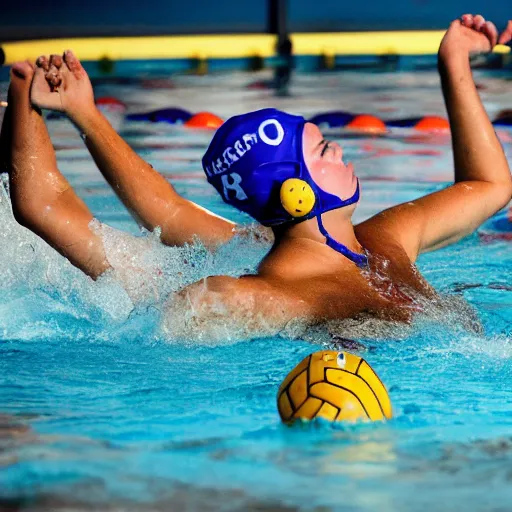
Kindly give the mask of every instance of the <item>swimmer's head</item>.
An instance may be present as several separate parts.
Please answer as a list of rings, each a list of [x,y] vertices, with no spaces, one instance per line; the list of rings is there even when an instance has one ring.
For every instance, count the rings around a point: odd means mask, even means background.
[[[325,141],[317,126],[305,121],[303,117],[291,115],[274,109],[265,109],[230,118],[217,131],[202,161],[208,181],[216,188],[226,202],[247,213],[264,225],[273,226],[306,220],[328,211],[354,204],[359,200],[359,187],[350,164],[346,166],[342,160],[342,151],[339,144]]]

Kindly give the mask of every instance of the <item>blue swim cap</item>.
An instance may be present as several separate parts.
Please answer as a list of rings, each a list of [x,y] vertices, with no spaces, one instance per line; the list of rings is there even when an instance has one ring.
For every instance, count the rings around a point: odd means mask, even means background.
[[[250,215],[265,226],[274,226],[286,223],[295,223],[317,217],[320,230],[327,239],[328,245],[346,255],[346,251],[353,253],[330,237],[321,223],[321,214],[325,212],[355,203],[359,200],[359,183],[353,196],[345,200],[326,192],[315,184],[308,170],[304,159],[302,141],[305,119],[300,116],[291,115],[275,109],[264,109],[231,118],[217,130],[202,160],[203,168],[209,181],[221,195],[225,202]],[[304,215],[286,210],[281,201],[281,190],[284,182],[293,178],[301,180],[309,186],[314,194],[314,207]],[[354,255],[363,258],[366,264],[366,255]]]

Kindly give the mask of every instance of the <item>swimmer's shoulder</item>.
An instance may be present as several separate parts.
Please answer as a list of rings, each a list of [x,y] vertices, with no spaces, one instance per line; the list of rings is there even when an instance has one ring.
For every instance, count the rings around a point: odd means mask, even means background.
[[[372,254],[396,263],[401,266],[404,264],[411,264],[412,262],[403,245],[400,235],[400,229],[393,218],[391,218],[385,211],[355,226],[354,229],[358,241]]]
[[[395,231],[388,226],[385,218],[373,218],[354,227],[357,240],[370,252],[370,266],[372,272],[384,276],[392,282],[400,286],[406,286],[424,296],[429,297],[435,296],[435,292],[422,275],[401,242],[400,237],[395,235]]]
[[[257,327],[262,321],[267,328],[278,330],[293,318],[300,318],[309,319],[314,317],[313,303],[305,296],[301,296],[301,286],[290,287],[280,280],[273,280],[251,275],[241,277],[219,276],[211,276],[188,286],[173,296],[166,306],[166,316],[172,316],[180,311],[193,310],[193,316],[201,319],[203,324],[222,318],[229,321],[233,326],[244,326],[253,325],[257,331]]]

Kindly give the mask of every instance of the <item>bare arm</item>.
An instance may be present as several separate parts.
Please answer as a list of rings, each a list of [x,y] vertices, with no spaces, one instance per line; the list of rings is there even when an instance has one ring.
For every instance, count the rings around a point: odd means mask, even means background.
[[[472,77],[469,61],[470,53],[492,50],[498,39],[496,28],[480,16],[465,15],[462,21],[457,20],[452,23],[444,38],[439,51],[439,68],[444,96],[451,127],[455,172],[454,184],[446,189],[390,209],[372,219],[380,228],[389,230],[400,242],[413,262],[418,254],[445,246],[458,240],[472,232],[484,221],[509,202],[512,195],[512,183],[509,166],[497,136],[481,102]],[[512,36],[512,21],[499,39],[500,43],[508,42]]]
[[[179,195],[168,181],[133,151],[127,143],[119,136],[100,112],[96,109],[76,114],[71,118],[85,136],[85,143],[102,174],[137,221],[147,229],[152,230],[158,226],[162,229],[162,241],[169,245],[182,245],[187,242],[191,242],[195,235],[208,247],[213,248],[231,239],[234,234],[235,224],[214,214]]]
[[[45,56],[38,59],[38,67],[33,84],[31,97],[33,104],[45,108],[64,111],[80,130],[84,137],[86,145],[103,175],[124,204],[139,223],[150,231],[159,226],[162,230],[162,242],[171,245],[181,245],[198,237],[206,246],[213,248],[229,240],[233,236],[235,224],[219,217],[180,196],[168,182],[146,162],[136,154],[124,140],[119,136],[106,119],[95,107],[91,83],[82,65],[72,52],[66,51],[63,59],[59,56],[52,56],[49,61]]]

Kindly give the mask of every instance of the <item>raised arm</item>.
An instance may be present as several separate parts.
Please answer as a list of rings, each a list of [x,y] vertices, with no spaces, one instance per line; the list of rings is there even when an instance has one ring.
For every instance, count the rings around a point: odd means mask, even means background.
[[[454,158],[455,174],[454,184],[443,190],[388,210],[372,219],[380,228],[385,229],[401,242],[413,262],[419,253],[443,247],[460,239],[472,232],[484,221],[508,203],[512,195],[512,182],[509,166],[497,136],[482,104],[472,77],[469,61],[471,53],[490,51],[497,43],[507,43],[512,37],[512,22],[508,23],[506,30],[499,37],[495,26],[480,16],[464,15],[461,19],[453,21],[444,37],[439,50],[438,60],[443,92],[450,123]]]
[[[42,108],[64,111],[79,129],[87,147],[103,175],[121,200],[139,223],[147,229],[152,230],[159,226],[162,230],[162,241],[169,245],[180,245],[192,241],[196,237],[212,249],[233,237],[235,224],[226,220],[183,198],[177,193],[169,182],[133,151],[130,147],[116,132],[95,105],[91,83],[82,65],[71,51],[64,53],[64,60],[59,56],[52,56],[50,60],[43,57],[38,60],[38,65],[32,91],[32,102]],[[51,91],[47,79],[51,84]]]

